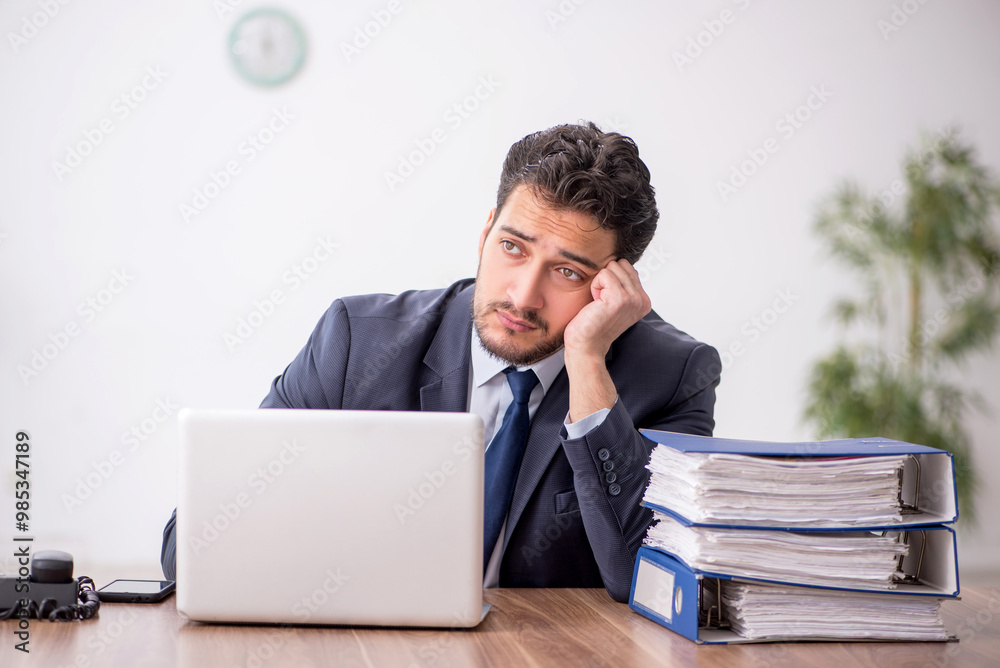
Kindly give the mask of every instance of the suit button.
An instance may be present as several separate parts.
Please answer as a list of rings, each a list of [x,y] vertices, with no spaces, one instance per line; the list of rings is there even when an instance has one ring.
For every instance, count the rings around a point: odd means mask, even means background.
[[[599,459],[603,462],[609,460],[611,455],[607,448],[602,448],[597,452]]]
[[[620,493],[621,489],[620,485],[614,483],[608,486],[608,491],[611,496],[616,496]]]
[[[612,472],[607,472],[605,478],[607,483],[612,483],[616,482],[617,477],[616,473]]]
[[[604,461],[603,466],[603,470],[607,472],[611,471],[614,467],[614,466],[613,462],[609,461]]]

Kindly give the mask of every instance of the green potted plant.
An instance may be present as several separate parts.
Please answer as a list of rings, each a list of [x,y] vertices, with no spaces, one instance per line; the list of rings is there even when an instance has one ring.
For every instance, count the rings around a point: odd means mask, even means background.
[[[972,148],[961,142],[954,131],[923,137],[917,150],[908,152],[903,162],[904,176],[878,195],[866,195],[857,184],[843,183],[821,207],[814,226],[835,257],[859,277],[861,296],[839,299],[832,312],[841,327],[841,339],[834,352],[812,364],[804,417],[817,428],[820,438],[882,436],[945,449],[954,452],[960,509],[966,519],[975,517],[972,502],[976,484],[965,420],[971,410],[984,408],[980,397],[962,383],[958,371],[971,354],[991,349],[1000,328],[1000,245],[997,240],[1000,185],[977,160]]]

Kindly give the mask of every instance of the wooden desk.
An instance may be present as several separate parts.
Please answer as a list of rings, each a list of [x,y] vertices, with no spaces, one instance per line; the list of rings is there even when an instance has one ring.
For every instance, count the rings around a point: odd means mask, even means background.
[[[484,599],[495,606],[481,626],[473,630],[456,631],[202,625],[186,622],[176,612],[173,596],[161,604],[102,604],[99,619],[81,623],[31,622],[29,656],[13,649],[16,622],[0,622],[0,665],[45,668],[60,666],[186,667],[193,666],[263,668],[325,666],[405,667],[526,666],[683,666],[730,667],[870,666],[883,667],[1000,666],[1000,589],[965,591],[961,601],[947,601],[944,607],[948,628],[962,639],[957,643],[818,643],[699,646],[639,616],[598,589],[487,589]]]

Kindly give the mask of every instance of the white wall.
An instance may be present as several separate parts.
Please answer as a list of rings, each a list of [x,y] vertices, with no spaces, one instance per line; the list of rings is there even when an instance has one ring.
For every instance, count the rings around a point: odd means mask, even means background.
[[[0,254],[2,327],[0,333],[1,537],[12,535],[14,436],[21,428],[32,436],[33,529],[38,546],[69,549],[84,567],[155,570],[162,526],[176,500],[176,427],[172,416],[141,442],[122,438],[132,427],[151,426],[157,404],[252,408],[299,349],[328,302],[343,294],[439,286],[474,272],[476,239],[493,200],[501,160],[510,144],[530,131],[587,118],[635,137],[658,191],[663,222],[643,263],[646,287],[660,315],[723,351],[740,342],[745,350],[725,368],[716,412],[719,436],[782,439],[811,437],[801,418],[806,370],[836,339],[827,309],[852,279],[828,260],[810,229],[818,203],[846,176],[875,193],[899,177],[899,158],[919,132],[957,123],[996,173],[1000,165],[999,6],[990,2],[709,2],[510,1],[489,6],[455,0],[401,0],[401,11],[350,61],[341,50],[386,2],[273,1],[300,19],[311,45],[305,69],[287,86],[264,90],[241,81],[227,58],[226,37],[237,18],[260,3],[247,1],[221,18],[211,2],[70,2],[47,20],[38,0],[0,4]],[[999,577],[1000,529],[991,512],[1000,502],[995,410],[970,420],[982,484],[979,528],[962,533],[963,576]],[[202,214],[185,224],[178,209],[230,159],[242,170]],[[770,137],[780,148],[742,188],[723,201],[715,184]],[[390,191],[383,176],[438,127],[447,137],[405,183]],[[287,298],[245,343],[230,351],[223,338],[276,288]],[[962,374],[994,408],[1000,404],[1000,356],[977,358]],[[57,178],[52,166],[106,117],[114,128],[74,171]],[[282,277],[328,236],[339,248],[297,290]],[[241,142],[267,125],[276,109],[295,117],[252,162],[240,150]],[[68,326],[80,329],[38,375],[23,381],[17,370]],[[680,68],[674,59],[726,9],[731,20],[692,63]],[[755,339],[743,323],[764,313],[781,291],[793,295],[792,307]],[[830,93],[807,121],[790,134],[775,125],[819,90]],[[113,104],[143,81],[149,67],[164,74],[125,119]],[[445,112],[471,95],[484,77],[496,87],[459,125]],[[99,314],[78,306],[100,296],[118,270],[129,282]],[[96,489],[80,488],[89,472],[111,470]],[[899,30],[882,34],[895,10]],[[24,21],[46,24],[25,33]]]

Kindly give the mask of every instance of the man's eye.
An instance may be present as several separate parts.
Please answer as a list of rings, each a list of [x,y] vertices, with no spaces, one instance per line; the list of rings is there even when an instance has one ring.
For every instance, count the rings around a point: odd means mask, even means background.
[[[512,242],[508,240],[502,240],[501,245],[505,252],[512,254],[516,253],[520,250],[518,246]]]
[[[560,274],[564,277],[568,279],[575,280],[582,280],[582,276],[576,272],[571,269],[565,267],[558,270]]]

